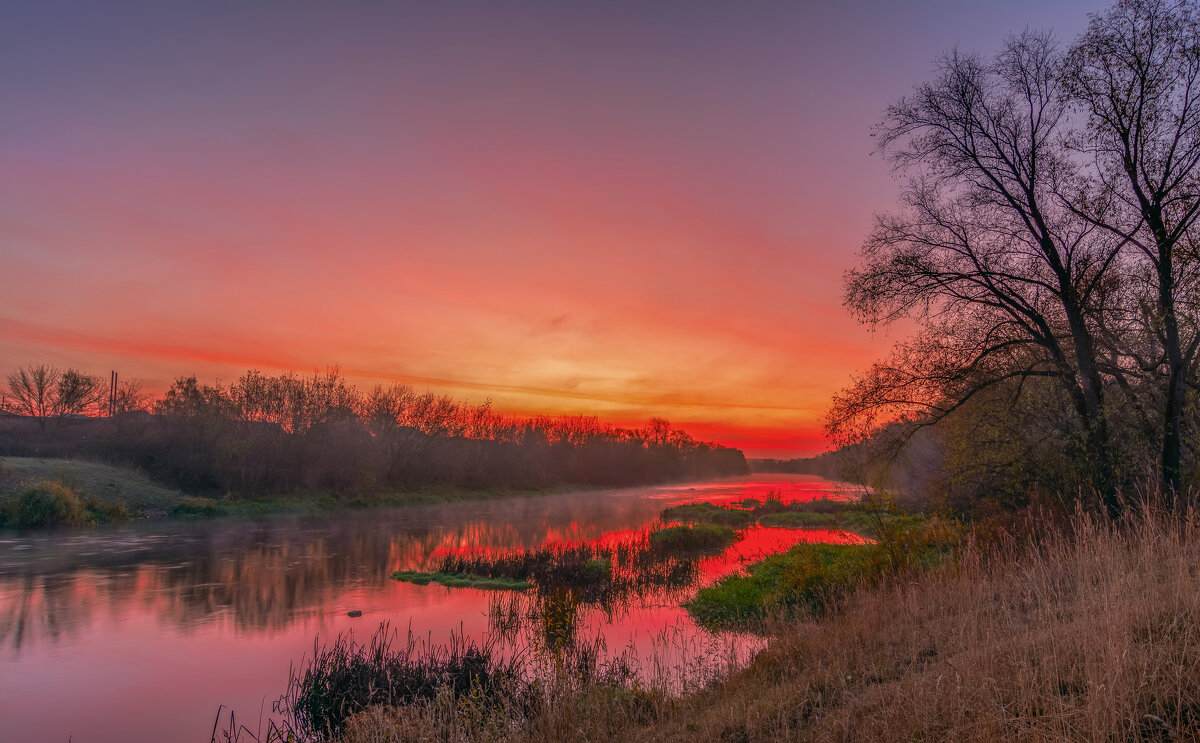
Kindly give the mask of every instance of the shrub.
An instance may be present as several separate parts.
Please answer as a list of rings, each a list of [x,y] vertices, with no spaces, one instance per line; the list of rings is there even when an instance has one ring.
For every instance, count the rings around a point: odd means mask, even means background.
[[[87,521],[91,523],[105,523],[125,521],[132,517],[129,509],[123,502],[112,500],[104,500],[96,498],[87,498],[84,503],[84,507],[87,517]]]
[[[23,486],[17,493],[14,523],[17,527],[26,528],[85,524],[89,521],[88,515],[75,492],[62,483],[50,481],[39,481]]]

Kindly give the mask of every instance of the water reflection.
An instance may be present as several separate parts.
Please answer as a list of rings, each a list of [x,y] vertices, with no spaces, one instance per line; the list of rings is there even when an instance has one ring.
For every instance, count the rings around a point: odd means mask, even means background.
[[[150,735],[172,740],[184,728],[206,734],[218,702],[257,710],[263,697],[278,695],[290,665],[311,648],[314,635],[389,621],[437,639],[455,630],[485,632],[494,592],[401,584],[389,579],[394,570],[422,567],[446,553],[537,548],[547,544],[617,544],[637,538],[666,505],[699,500],[729,502],[777,490],[784,501],[805,500],[837,493],[832,485],[813,477],[759,477],[698,485],[582,493],[298,517],[278,517],[255,522],[141,523],[111,529],[22,535],[0,533],[0,716],[13,740],[123,740]],[[562,645],[602,631],[616,647],[687,622],[675,596],[667,588],[636,602],[588,603],[569,591],[510,608],[521,616],[537,616],[546,646]],[[744,562],[781,549],[797,539],[845,539],[840,535],[757,528],[721,556],[695,561],[685,583],[709,581]],[[54,701],[72,694],[89,702],[64,710]],[[357,625],[344,614],[351,607],[367,614]],[[121,684],[104,683],[118,666]]]

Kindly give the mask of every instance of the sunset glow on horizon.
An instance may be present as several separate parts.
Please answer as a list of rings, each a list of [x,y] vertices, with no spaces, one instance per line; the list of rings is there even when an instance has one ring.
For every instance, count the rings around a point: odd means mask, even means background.
[[[141,379],[158,394],[181,374],[230,381],[250,369],[303,372],[335,366],[358,387],[400,382],[518,414],[585,414],[630,427],[659,416],[701,438],[740,448],[749,456],[794,457],[826,450],[820,421],[832,395],[895,340],[858,325],[841,307],[841,281],[876,213],[892,208],[899,189],[869,134],[885,105],[928,76],[937,49],[992,49],[1032,19],[1068,40],[1083,27],[1093,3],[1027,1],[1005,4],[938,2],[659,4],[150,3],[0,3],[0,375],[34,361]]]

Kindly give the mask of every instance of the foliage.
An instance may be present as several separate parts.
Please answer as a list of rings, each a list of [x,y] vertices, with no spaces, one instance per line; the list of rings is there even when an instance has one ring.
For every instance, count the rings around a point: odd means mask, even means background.
[[[154,405],[154,416],[127,412],[105,419],[81,419],[69,430],[34,431],[29,418],[0,419],[0,454],[95,458],[136,467],[162,482],[196,494],[228,493],[255,497],[300,491],[333,493],[352,500],[367,494],[407,491],[419,488],[538,489],[568,484],[615,486],[744,473],[747,467],[741,451],[698,441],[659,418],[643,429],[623,429],[583,416],[521,418],[499,415],[488,404],[470,405],[430,393],[420,394],[405,386],[377,387],[364,395],[333,370],[306,377],[288,373],[272,377],[253,370],[229,385],[201,383],[196,377],[180,377]],[[143,405],[144,401],[122,399],[120,404]],[[51,380],[65,376],[45,367]]]
[[[107,500],[94,497],[88,497],[83,500],[83,505],[87,518],[88,523],[99,524],[126,521],[131,518],[131,511],[125,503],[117,500]]]
[[[83,504],[73,490],[59,482],[47,481],[41,481],[28,484],[19,489],[16,497],[12,524],[20,528],[81,525],[88,522],[89,518]]]

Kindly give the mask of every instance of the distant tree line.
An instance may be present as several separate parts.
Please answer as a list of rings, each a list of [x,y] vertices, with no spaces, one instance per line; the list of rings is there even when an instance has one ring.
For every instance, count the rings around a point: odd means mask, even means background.
[[[98,379],[73,369],[62,373],[45,365],[29,365],[9,374],[5,408],[14,415],[0,421],[0,453],[13,455],[84,456],[136,466],[158,479],[192,492],[258,495],[303,490],[348,493],[440,487],[528,489],[567,484],[616,486],[740,474],[748,470],[741,451],[697,440],[658,417],[641,429],[615,427],[588,416],[507,416],[493,411],[490,403],[470,404],[400,384],[374,387],[365,393],[347,383],[336,369],[309,375],[286,373],[273,376],[251,370],[230,384],[203,384],[194,376],[177,378],[161,398],[152,400],[135,380],[113,394]]]
[[[1012,36],[992,58],[954,51],[938,60],[935,77],[889,107],[876,133],[882,151],[906,179],[899,210],[879,217],[846,281],[845,303],[861,320],[881,326],[904,320],[918,330],[836,396],[827,420],[828,431],[838,442],[917,442],[921,461],[940,467],[940,492],[962,502],[986,497],[1021,504],[1038,490],[1095,495],[1115,515],[1140,484],[1153,481],[1170,498],[1194,487],[1200,477],[1200,401],[1197,371],[1200,348],[1200,20],[1194,0],[1122,0],[1091,19],[1086,31],[1070,45],[1061,45],[1048,33],[1029,31]]]

